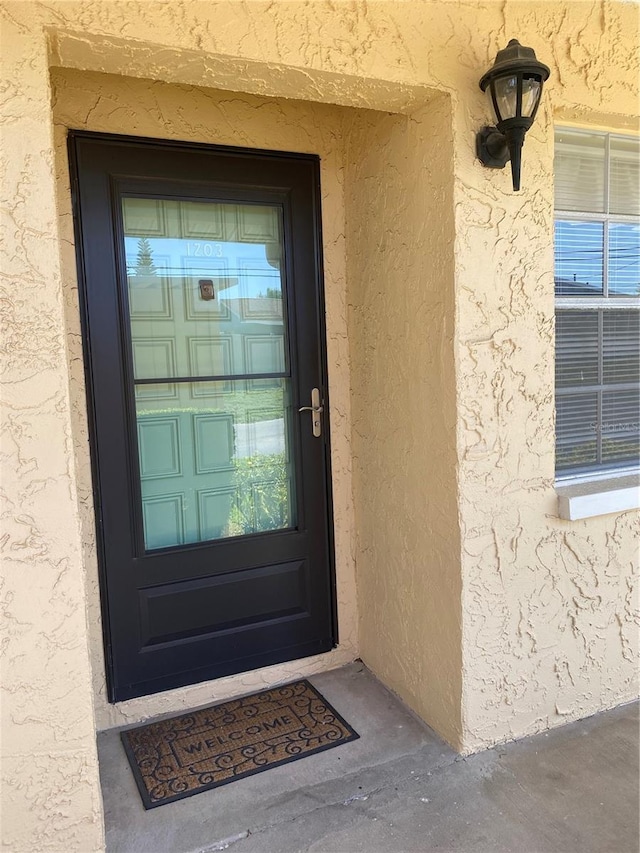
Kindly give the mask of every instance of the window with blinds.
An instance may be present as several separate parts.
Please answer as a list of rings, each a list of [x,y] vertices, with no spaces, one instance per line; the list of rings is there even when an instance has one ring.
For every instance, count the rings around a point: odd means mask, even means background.
[[[629,136],[561,129],[556,132],[555,169],[556,412],[556,469],[559,477],[634,467],[640,463],[640,139]]]

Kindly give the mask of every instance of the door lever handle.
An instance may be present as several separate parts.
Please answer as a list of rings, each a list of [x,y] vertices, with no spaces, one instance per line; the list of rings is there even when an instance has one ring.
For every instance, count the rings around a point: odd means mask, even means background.
[[[312,431],[314,437],[320,437],[322,433],[322,425],[321,414],[324,409],[320,399],[320,392],[318,388],[313,388],[311,392],[311,406],[304,406],[299,408],[298,412],[310,411],[312,414]]]

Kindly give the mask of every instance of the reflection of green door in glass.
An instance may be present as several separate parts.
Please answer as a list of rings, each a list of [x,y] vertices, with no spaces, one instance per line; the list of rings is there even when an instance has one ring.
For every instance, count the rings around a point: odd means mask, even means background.
[[[283,256],[281,210],[275,205],[197,202],[127,196],[122,200],[136,403],[139,464],[146,550],[292,527],[296,526],[291,434],[291,386],[281,260]]]

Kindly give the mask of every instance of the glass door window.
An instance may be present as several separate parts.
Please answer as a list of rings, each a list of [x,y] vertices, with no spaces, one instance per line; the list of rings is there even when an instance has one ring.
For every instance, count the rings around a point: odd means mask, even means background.
[[[135,391],[138,455],[145,546],[148,550],[296,527],[292,440],[292,391],[289,365],[283,256],[282,211],[277,205],[194,201],[126,195],[122,200],[129,315]]]

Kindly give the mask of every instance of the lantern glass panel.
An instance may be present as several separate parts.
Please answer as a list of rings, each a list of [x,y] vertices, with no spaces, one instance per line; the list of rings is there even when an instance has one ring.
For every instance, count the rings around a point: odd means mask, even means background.
[[[494,116],[494,120],[496,123],[500,121],[500,118],[497,114],[494,106],[492,94],[494,88],[492,83],[487,86],[485,93],[491,114]]]
[[[534,113],[541,95],[542,85],[540,79],[528,78],[523,79],[522,104],[522,116],[527,117],[531,117]]]
[[[497,117],[498,122],[515,117],[517,108],[518,77],[515,75],[511,75],[497,78],[494,83],[496,100],[499,114]]]

